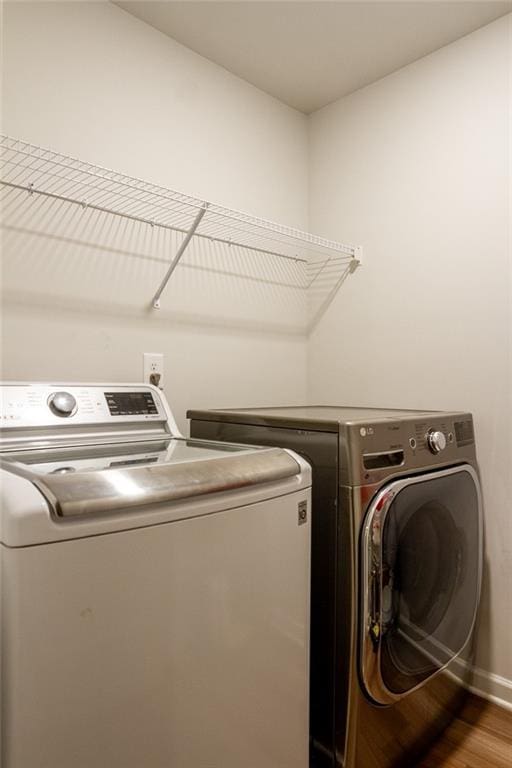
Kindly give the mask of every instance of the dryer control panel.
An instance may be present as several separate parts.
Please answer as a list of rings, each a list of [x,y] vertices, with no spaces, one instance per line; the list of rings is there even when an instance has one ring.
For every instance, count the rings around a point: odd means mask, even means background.
[[[367,423],[348,423],[341,431],[341,453],[345,460],[341,465],[342,482],[355,485],[379,482],[386,477],[402,472],[421,470],[475,459],[473,417],[467,413],[436,413],[414,414],[397,420],[383,418]]]

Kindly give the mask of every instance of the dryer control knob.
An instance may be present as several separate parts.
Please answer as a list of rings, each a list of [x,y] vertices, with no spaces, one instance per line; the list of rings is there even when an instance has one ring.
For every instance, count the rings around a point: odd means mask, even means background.
[[[77,409],[77,404],[75,398],[69,393],[64,391],[60,391],[51,394],[48,400],[48,404],[52,412],[59,417],[68,417],[74,414]]]
[[[436,454],[439,453],[445,449],[447,444],[446,437],[442,431],[431,430],[427,435],[427,442],[428,446],[432,453]]]

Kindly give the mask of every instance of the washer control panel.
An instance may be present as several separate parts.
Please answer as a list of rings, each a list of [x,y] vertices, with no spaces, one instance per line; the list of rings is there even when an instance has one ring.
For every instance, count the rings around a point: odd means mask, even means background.
[[[0,428],[35,427],[67,424],[72,425],[82,425],[131,422],[162,421],[167,419],[167,414],[157,391],[145,385],[112,386],[90,385],[85,386],[40,384],[3,384],[0,388]]]
[[[146,391],[126,392],[105,392],[108,407],[111,415],[116,416],[151,415],[155,415],[159,413],[151,391]]]

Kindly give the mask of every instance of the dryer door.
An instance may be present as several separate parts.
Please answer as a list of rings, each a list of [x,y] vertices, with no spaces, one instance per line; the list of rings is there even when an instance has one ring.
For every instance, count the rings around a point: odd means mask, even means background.
[[[362,541],[362,565],[361,678],[366,692],[376,703],[391,704],[420,686],[444,667],[461,652],[471,636],[479,600],[482,565],[482,513],[478,477],[471,466],[461,466],[392,482],[381,490],[373,500],[366,517]]]

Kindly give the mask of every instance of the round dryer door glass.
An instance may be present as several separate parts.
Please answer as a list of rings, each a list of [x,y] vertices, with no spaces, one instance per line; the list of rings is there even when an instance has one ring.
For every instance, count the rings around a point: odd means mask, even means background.
[[[362,660],[373,657],[372,668],[363,669],[363,677],[373,698],[384,703],[402,696],[418,686],[450,662],[465,646],[472,631],[479,599],[482,549],[480,500],[476,476],[471,468],[465,467],[438,472],[392,483],[376,499],[369,511],[365,531],[365,551],[362,556],[366,563],[367,614],[365,619]]]

